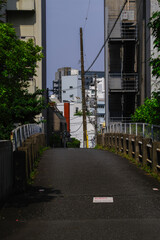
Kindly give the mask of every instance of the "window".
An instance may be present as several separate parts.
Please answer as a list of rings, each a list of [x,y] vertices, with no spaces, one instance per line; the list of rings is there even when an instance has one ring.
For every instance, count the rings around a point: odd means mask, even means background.
[[[72,86],[68,87],[71,89],[74,87]]]
[[[74,94],[70,95],[70,98],[74,97],[73,96],[73,95]]]
[[[63,92],[64,93],[66,93],[65,89]]]

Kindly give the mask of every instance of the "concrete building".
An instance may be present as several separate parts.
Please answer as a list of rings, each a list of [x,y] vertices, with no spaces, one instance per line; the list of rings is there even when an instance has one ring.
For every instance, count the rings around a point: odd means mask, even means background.
[[[80,147],[82,148],[83,146],[83,117],[81,116],[75,116],[75,113],[82,110],[82,105],[81,103],[77,103],[73,102],[75,103],[70,103],[70,130],[71,138],[75,138],[79,140],[81,143]],[[89,148],[93,148],[95,145],[95,131],[94,126],[90,121],[89,117],[87,117],[87,129],[89,144]],[[57,107],[61,113],[62,111],[64,116],[64,103],[59,103],[58,102]]]
[[[77,76],[79,75],[79,71],[75,69],[73,69],[70,67],[65,67],[63,68],[59,68],[57,72],[55,74],[55,80],[53,82],[53,91],[56,96],[59,100],[61,103],[62,101],[62,77],[65,76]]]
[[[87,91],[86,89],[87,103],[89,112],[90,112],[94,115],[90,117],[92,123],[95,124],[95,113],[97,116],[97,124],[99,131],[103,125],[104,127],[105,117],[105,95],[104,82],[104,78],[98,78],[96,79],[97,83],[97,104],[95,103],[96,99],[95,94],[95,78],[94,80],[94,84],[91,85]],[[95,108],[97,105],[97,115],[95,109]]]
[[[109,122],[120,121],[125,121],[134,111],[137,104],[138,88],[137,53],[137,32],[136,9],[136,2],[132,0],[128,0],[128,1],[110,37],[105,47],[105,86],[106,92],[105,96],[106,110],[106,126]],[[124,0],[104,0],[105,29],[104,34],[106,40],[117,18],[124,3]]]
[[[77,83],[78,93],[77,93],[75,93],[76,97],[78,95],[79,98],[79,92],[81,81],[81,71],[74,69],[73,69],[70,67],[66,67],[62,68],[59,68],[55,74],[55,79],[53,82],[53,91],[55,95],[59,100],[61,102],[65,99],[62,97],[64,94],[66,99],[67,93],[65,96],[65,91],[63,94],[63,92],[65,88],[62,90],[62,77],[64,81],[67,85],[67,83],[66,79],[68,79],[68,82],[70,81],[69,79],[71,79],[71,82],[74,84],[75,88]],[[89,89],[89,86],[93,83],[93,79],[95,76],[95,75],[99,78],[104,77],[104,72],[102,71],[89,71],[85,76],[85,89]],[[70,97],[68,97],[67,100],[70,101]],[[74,93],[72,93],[68,95],[70,95],[75,94]],[[75,83],[73,83],[73,82],[75,78]],[[71,78],[69,78],[70,75]],[[68,89],[67,87],[66,89]],[[68,78],[67,77],[68,75]]]
[[[81,80],[79,75],[74,75],[70,76],[62,76],[61,85],[62,83],[62,102],[81,102],[82,98],[81,89]]]
[[[37,45],[42,46],[43,46],[43,51],[44,57],[42,61],[38,63],[37,73],[36,77],[30,79],[30,92],[34,92],[37,87],[40,89],[46,89],[46,0],[7,0],[6,13],[6,21],[12,24],[16,31],[17,36],[21,39],[24,40],[28,40],[26,39],[32,38]]]
[[[149,63],[150,58],[151,54],[150,37],[150,30],[148,26],[149,19],[151,15],[151,11],[150,4],[152,0],[136,0],[136,6],[138,29],[138,68],[139,88],[139,98],[138,105],[140,105],[144,103],[144,99],[151,96],[151,69]]]

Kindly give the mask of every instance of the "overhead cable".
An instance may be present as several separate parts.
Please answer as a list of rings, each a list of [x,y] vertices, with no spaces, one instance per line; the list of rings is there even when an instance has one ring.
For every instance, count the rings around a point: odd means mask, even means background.
[[[91,68],[94,64],[98,58],[102,51],[109,39],[118,21],[123,11],[125,6],[128,1],[129,0],[125,0],[125,1],[122,8],[121,9],[121,10],[112,28],[109,34],[108,35],[108,36],[100,50],[92,63],[89,67],[85,72],[84,74],[86,74]]]
[[[76,133],[82,126],[83,122],[82,123],[80,126],[76,131],[70,133],[73,134],[71,133]]]
[[[89,0],[88,5],[86,16],[85,21],[84,28],[82,29],[85,29],[88,18],[89,11],[90,7],[90,4],[91,0]]]

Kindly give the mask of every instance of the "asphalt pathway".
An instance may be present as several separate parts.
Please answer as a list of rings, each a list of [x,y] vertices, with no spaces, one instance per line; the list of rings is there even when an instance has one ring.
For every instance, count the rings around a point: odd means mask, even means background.
[[[35,181],[26,194],[13,196],[0,212],[0,239],[3,240],[98,240],[144,240],[149,239],[160,240],[160,184],[154,179],[148,176],[141,170],[136,168],[136,166],[130,163],[125,159],[108,152],[99,150],[73,149],[52,149],[46,151],[41,159],[38,170],[38,174]],[[98,204],[97,201],[103,201]]]

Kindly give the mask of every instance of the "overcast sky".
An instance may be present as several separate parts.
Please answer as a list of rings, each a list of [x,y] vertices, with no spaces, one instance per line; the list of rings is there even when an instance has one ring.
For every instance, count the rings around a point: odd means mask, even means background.
[[[58,68],[64,67],[68,66],[80,70],[80,37],[79,30],[81,26],[83,29],[84,40],[85,70],[89,67],[92,62],[103,44],[104,40],[104,11],[103,9],[104,5],[103,0],[47,0],[47,66],[47,86],[52,90],[52,81],[54,80],[55,74]],[[104,70],[104,55],[102,51],[101,55],[91,70]]]

